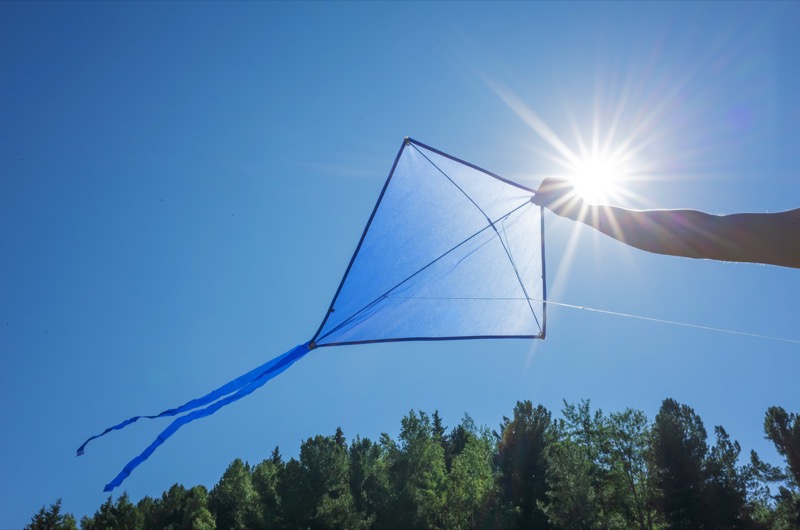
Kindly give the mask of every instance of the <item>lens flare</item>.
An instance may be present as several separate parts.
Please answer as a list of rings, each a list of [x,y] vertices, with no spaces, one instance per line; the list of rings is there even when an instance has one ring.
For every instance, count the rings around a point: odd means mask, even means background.
[[[575,191],[585,200],[594,203],[605,203],[613,196],[620,193],[620,184],[625,176],[625,170],[620,163],[612,158],[599,155],[592,155],[580,159],[573,164],[572,173],[569,177],[575,187]]]

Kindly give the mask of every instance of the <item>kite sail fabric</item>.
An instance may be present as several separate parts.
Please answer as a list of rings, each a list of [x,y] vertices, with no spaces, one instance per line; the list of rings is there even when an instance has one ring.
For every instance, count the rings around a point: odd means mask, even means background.
[[[318,346],[411,340],[433,340],[512,337],[543,338],[545,333],[543,232],[542,209],[530,202],[532,191],[408,138],[404,143],[356,251],[323,323],[312,340]]]
[[[545,338],[546,326],[546,297],[543,210],[531,202],[534,191],[406,137],[328,311],[313,338],[206,395],[155,415],[132,417],[90,438],[76,452],[82,455],[88,442],[140,420],[179,416],[141,454],[129,462],[113,481],[104,490],[112,491],[161,444],[185,424],[211,414],[259,388],[317,347],[383,342],[449,340],[488,338]]]

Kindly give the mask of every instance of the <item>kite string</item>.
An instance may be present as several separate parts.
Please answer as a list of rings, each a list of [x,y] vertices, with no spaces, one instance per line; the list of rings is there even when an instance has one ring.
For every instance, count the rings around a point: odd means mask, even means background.
[[[718,332],[762,339],[796,344],[800,344],[800,339],[793,339],[753,333],[696,324],[644,316],[590,307],[549,300],[545,300],[534,298],[530,298],[527,300],[551,305],[582,310],[615,316],[630,318],[658,323],[673,325],[708,331]],[[419,298],[442,299],[475,300],[524,300],[520,297],[405,297],[397,295],[393,295],[389,298]]]
[[[653,322],[692,328],[701,330],[718,332],[756,338],[798,344],[800,344],[800,340],[766,335],[708,326],[657,318],[631,314],[571,304],[549,300],[545,301],[532,299],[532,300],[562,307],[570,308],[611,315]]]

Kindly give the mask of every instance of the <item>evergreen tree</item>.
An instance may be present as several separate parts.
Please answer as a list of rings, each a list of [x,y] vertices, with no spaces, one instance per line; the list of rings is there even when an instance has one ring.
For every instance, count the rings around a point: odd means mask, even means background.
[[[180,484],[175,484],[158,500],[154,500],[148,497],[143,498],[137,505],[138,510],[143,515],[145,530],[198,530],[212,529],[216,527],[214,519],[208,508],[208,492],[204,486],[196,486],[188,490]]]
[[[316,436],[302,444],[300,452],[300,463],[312,508],[309,512],[308,527],[321,529],[348,528],[354,523],[355,513],[354,503],[350,492],[349,475],[349,457],[344,437],[340,428],[333,437]]]
[[[23,528],[26,530],[77,530],[77,524],[74,516],[68,513],[62,513],[61,508],[63,499],[59,498],[47,509],[43,506],[37,514],[33,516],[30,523]]]
[[[393,491],[390,501],[393,519],[389,522],[385,519],[379,521],[382,528],[396,528],[410,530],[417,529],[440,528],[442,524],[446,479],[443,446],[434,439],[433,428],[429,417],[423,412],[416,413],[412,410],[401,422],[400,443],[389,445],[387,454],[390,485]]]
[[[278,489],[279,477],[283,466],[276,464],[276,460],[282,464],[282,460],[274,458],[274,453],[272,458],[265,460],[255,466],[252,470],[251,481],[256,494],[257,501],[256,506],[258,527],[268,529],[280,527],[282,523],[281,516],[281,501]]]
[[[115,503],[110,495],[91,519],[86,516],[81,519],[81,530],[142,530],[144,525],[144,520],[142,515],[136,507],[130,501],[127,493],[122,493]]]
[[[706,432],[701,420],[694,410],[671,399],[667,399],[663,403],[653,427],[653,446],[652,450],[655,484],[660,492],[660,506],[666,520],[673,529],[692,529],[696,528],[713,529],[751,528],[752,522],[746,503],[746,485],[744,475],[736,465],[740,450],[738,443],[732,442],[722,427],[716,427],[717,441],[710,453],[706,441]]]
[[[547,499],[548,486],[546,482],[547,466],[545,451],[553,436],[551,416],[549,411],[540,405],[534,408],[529,400],[515,404],[513,419],[505,418],[500,427],[500,434],[495,434],[498,440],[495,458],[495,465],[497,472],[497,494],[496,505],[490,525],[497,528],[538,529],[552,528],[541,506]]]
[[[800,414],[788,413],[781,407],[770,407],[767,411],[764,424],[765,437],[773,442],[779,454],[786,459],[786,468],[782,473],[778,470],[773,470],[772,482],[782,483],[775,498],[777,503],[776,508],[777,526],[795,529],[800,528]]]
[[[469,415],[465,413],[461,423],[454,428],[445,438],[445,457],[446,469],[450,472],[453,458],[460,454],[464,449],[468,440],[477,434],[477,430],[473,420]]]
[[[704,486],[706,527],[723,529],[748,528],[752,527],[746,496],[746,477],[740,470],[737,464],[741,450],[739,443],[735,441],[731,442],[729,435],[722,426],[715,427],[716,443],[712,448],[705,464],[706,482]]]
[[[350,489],[354,502],[355,509],[365,526],[369,527],[373,526],[378,518],[387,520],[391,517],[388,506],[390,497],[388,476],[384,446],[373,442],[369,439],[356,437],[349,449],[350,469]]]
[[[707,434],[701,420],[690,407],[678,404],[674,399],[665,399],[655,419],[652,442],[653,474],[654,484],[659,492],[658,504],[670,528],[677,530],[691,530],[702,528],[704,504],[703,491],[703,462],[708,449],[706,442]]]
[[[454,429],[454,433],[458,433],[458,451],[451,452],[451,463],[447,478],[446,503],[444,521],[444,527],[450,529],[465,529],[481,527],[486,518],[490,497],[494,483],[494,476],[492,466],[493,446],[488,430],[477,432],[470,417],[466,415],[461,424]]]
[[[279,476],[278,489],[281,505],[281,516],[285,529],[307,528],[309,515],[314,508],[311,498],[311,489],[306,479],[306,475],[300,462],[294,458],[289,458]]]
[[[278,445],[273,450],[270,456],[270,460],[271,460],[273,464],[279,468],[283,467],[284,463]]]
[[[794,487],[800,487],[800,415],[787,413],[782,407],[770,407],[765,416],[764,429],[766,438],[773,442],[779,454],[785,458],[787,463],[787,470]]]
[[[249,465],[237,458],[228,467],[219,481],[210,492],[208,502],[209,507],[215,518],[218,528],[229,530],[246,530],[253,527],[259,526],[257,504],[258,498],[252,484]]]

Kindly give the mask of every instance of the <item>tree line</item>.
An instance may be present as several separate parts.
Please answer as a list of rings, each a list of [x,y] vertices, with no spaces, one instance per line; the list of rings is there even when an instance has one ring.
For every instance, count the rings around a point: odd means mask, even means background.
[[[740,458],[741,446],[720,426],[714,427],[712,442],[701,419],[691,407],[666,398],[652,423],[641,411],[631,409],[607,414],[590,408],[590,402],[564,403],[561,418],[554,418],[545,407],[521,400],[495,431],[477,426],[467,414],[452,430],[445,427],[437,411],[431,415],[413,410],[403,418],[397,440],[385,434],[375,441],[357,436],[348,443],[340,428],[330,436],[317,435],[301,444],[299,456],[285,461],[277,446],[268,459],[253,465],[236,458],[213,487],[175,485],[157,498],[145,497],[134,504],[125,492],[114,501],[110,495],[94,514],[80,519],[82,530],[343,529],[407,530],[420,529],[639,529],[800,529],[800,415],[773,406],[765,413],[764,432],[786,464],[772,467],[751,451],[749,459]],[[26,529],[78,529],[76,517],[62,511],[60,500],[36,513]]]

